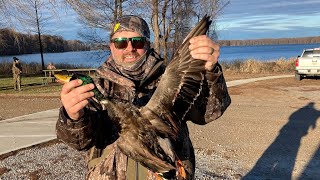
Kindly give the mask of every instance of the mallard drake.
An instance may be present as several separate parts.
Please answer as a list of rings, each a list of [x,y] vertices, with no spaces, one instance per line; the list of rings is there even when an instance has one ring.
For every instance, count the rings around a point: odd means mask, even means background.
[[[97,94],[95,98],[102,110],[107,110],[110,119],[120,127],[119,139],[117,144],[120,150],[126,155],[139,162],[146,167],[156,173],[165,178],[170,178],[174,177],[178,179],[186,179],[186,174],[180,160],[178,158],[172,145],[177,138],[181,123],[201,92],[201,88],[204,80],[205,68],[205,61],[192,59],[189,49],[189,39],[193,37],[206,34],[211,23],[210,16],[205,16],[194,28],[187,36],[168,65],[163,75],[155,92],[149,102],[144,107],[139,108],[129,103],[117,102],[113,102],[105,98],[98,98],[102,95]],[[85,76],[86,82],[93,82],[89,76]],[[78,75],[73,75],[70,79],[83,78]],[[56,76],[58,80],[61,77]]]
[[[79,79],[83,80],[82,81],[82,85],[91,84],[89,83],[94,83],[92,78],[89,75],[77,73],[75,73],[70,76],[69,75],[55,74],[54,75],[58,82],[59,82],[62,84],[63,84],[72,80]],[[101,101],[104,97],[97,88],[95,88],[92,90],[94,93],[94,97],[88,99],[91,105],[95,107],[96,109],[101,110],[102,110],[102,105],[98,102]]]

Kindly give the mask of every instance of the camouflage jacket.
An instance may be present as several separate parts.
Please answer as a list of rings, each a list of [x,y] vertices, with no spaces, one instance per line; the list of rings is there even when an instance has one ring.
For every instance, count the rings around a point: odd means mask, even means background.
[[[18,75],[22,73],[22,67],[20,63],[13,62],[12,68],[12,72],[14,75]]]
[[[117,147],[118,131],[116,127],[108,120],[108,116],[106,112],[98,112],[89,107],[85,108],[85,116],[78,121],[72,121],[67,115],[63,107],[60,110],[59,118],[57,122],[56,129],[57,137],[72,147],[78,150],[87,150],[88,171],[86,179],[156,179],[155,174],[121,153]],[[111,59],[108,60],[96,71],[100,77],[94,80],[99,90],[107,97],[114,100],[132,103],[139,107],[143,106],[148,102],[156,88],[164,69],[162,62],[157,57],[150,55],[152,63],[151,67],[147,67],[148,74],[142,81],[136,82],[125,77],[118,73],[110,64]],[[189,120],[197,124],[206,124],[216,119],[222,115],[231,102],[227,89],[220,65],[217,64],[213,71],[205,73],[207,82],[203,88],[203,97],[199,98],[188,117]],[[182,161],[186,171],[188,179],[193,179],[195,170],[195,159],[194,150],[189,135],[187,124],[183,123],[181,132],[178,137],[177,152],[178,157]]]

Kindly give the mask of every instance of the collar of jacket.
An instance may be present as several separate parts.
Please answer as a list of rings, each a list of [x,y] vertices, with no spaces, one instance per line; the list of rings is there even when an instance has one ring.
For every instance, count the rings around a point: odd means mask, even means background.
[[[163,73],[163,71],[159,71],[159,69],[164,69],[163,66],[163,59],[156,53],[155,53],[153,49],[149,49],[151,50],[148,50],[144,57],[145,59],[137,66],[132,69],[127,69],[119,67],[112,58],[112,56],[109,57],[97,70],[97,76],[100,78],[106,79],[110,81],[114,82],[120,85],[134,89],[146,84],[145,82],[152,76],[157,72],[158,73]],[[135,69],[135,71],[131,70]]]
[[[129,79],[130,79],[133,81],[139,81],[143,80],[146,76],[147,71],[149,71],[151,66],[152,67],[153,67],[157,60],[153,58],[150,55],[152,51],[152,49],[148,49],[145,54],[143,54],[141,58],[135,62],[133,63],[120,63],[115,60],[111,58],[110,59],[107,63],[114,69],[114,71]]]

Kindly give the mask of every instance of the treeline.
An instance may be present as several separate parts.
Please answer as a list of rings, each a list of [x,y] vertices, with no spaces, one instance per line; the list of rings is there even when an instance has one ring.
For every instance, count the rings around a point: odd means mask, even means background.
[[[4,28],[6,29],[0,29],[0,55],[10,55],[27,54],[40,53],[40,43],[39,45],[38,35],[32,34],[23,34],[16,31],[12,29]],[[84,43],[78,40],[65,40],[60,36],[46,35],[42,35],[41,38],[44,53],[66,52],[71,51],[81,51],[90,50],[90,47]]]
[[[262,45],[268,45],[287,44],[313,44],[320,43],[320,36],[315,36],[317,37],[312,37],[294,38],[287,38],[269,39],[263,39],[245,40],[220,40],[218,41],[221,46],[243,46]]]

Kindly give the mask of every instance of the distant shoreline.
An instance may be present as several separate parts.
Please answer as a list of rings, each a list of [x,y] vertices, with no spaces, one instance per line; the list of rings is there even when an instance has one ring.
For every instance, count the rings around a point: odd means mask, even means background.
[[[275,46],[290,45],[316,45],[320,47],[320,42],[318,43],[305,43],[307,44],[303,43],[297,44],[296,43],[290,44],[266,44],[250,45],[224,45],[218,44],[222,47],[242,47],[240,46],[247,47],[262,46]]]
[[[312,37],[292,38],[280,38],[274,39],[270,38],[262,39],[240,40],[219,40],[216,42],[222,46],[244,46],[263,45],[280,45],[299,44],[320,44],[320,36],[314,36],[316,37]]]

